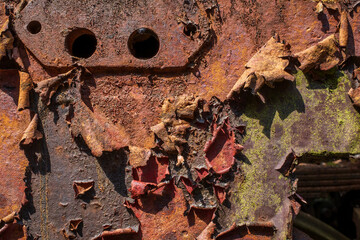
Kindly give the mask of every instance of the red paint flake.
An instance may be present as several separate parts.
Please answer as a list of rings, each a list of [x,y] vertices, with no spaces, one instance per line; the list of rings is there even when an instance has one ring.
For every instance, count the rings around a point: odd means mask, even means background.
[[[131,194],[131,197],[135,199],[136,198],[140,197],[142,195],[146,194],[152,187],[156,187],[156,184],[152,183],[136,181],[137,180],[133,180],[131,183],[131,187],[129,190]]]
[[[208,169],[204,168],[195,168],[196,172],[197,172],[198,176],[197,180],[200,181],[206,177],[209,173]]]
[[[157,189],[162,187],[168,183],[166,182],[161,182],[169,173],[168,166],[169,162],[167,157],[159,158],[155,156],[151,156],[147,162],[145,166],[138,167],[133,169],[133,176],[134,180],[131,183],[131,187],[129,190],[133,199],[138,198],[142,195],[148,194],[150,192],[157,191]]]
[[[199,208],[192,206],[187,216],[190,224],[194,220],[191,220],[197,218],[201,219],[206,222],[209,222],[214,219],[215,215],[215,212],[216,208]]]
[[[170,183],[168,182],[162,182],[158,184],[151,183],[147,182],[142,182],[134,180],[131,183],[131,187],[129,190],[133,199],[139,198],[142,194],[143,195],[153,192],[156,192],[161,188]]]
[[[168,167],[169,163],[168,158],[166,157],[160,158],[155,156],[151,156],[146,165],[133,169],[133,174],[134,180],[138,180],[138,181],[157,184],[161,182],[169,173]]]
[[[196,188],[189,179],[184,177],[180,177],[181,182],[183,183],[187,191],[191,194],[194,189]]]
[[[226,193],[224,188],[223,187],[214,185],[214,187],[213,185],[214,191],[218,199],[221,204],[225,201],[226,197]]]
[[[230,129],[229,121],[225,119],[225,121],[222,125],[218,127],[214,127],[215,129],[213,133],[213,138],[206,143],[204,150],[206,154],[206,161],[209,167],[213,169],[216,173],[221,174],[228,172],[234,163],[234,157],[236,153],[237,148],[235,145],[235,138],[234,134]]]
[[[215,209],[191,209],[189,214],[186,217],[183,213],[187,211],[186,201],[184,198],[182,190],[174,185],[174,181],[172,181],[162,188],[136,199],[134,203],[125,202],[125,206],[132,209],[135,215],[141,223],[141,234],[143,239],[183,239],[183,233],[185,232],[189,235],[189,239],[194,239],[204,230],[211,220],[214,214]]]

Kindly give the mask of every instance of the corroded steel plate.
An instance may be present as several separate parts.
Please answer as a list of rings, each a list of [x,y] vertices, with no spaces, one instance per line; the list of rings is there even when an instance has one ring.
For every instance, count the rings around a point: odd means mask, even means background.
[[[15,27],[18,36],[41,63],[47,66],[58,67],[70,66],[73,62],[72,56],[68,53],[71,47],[67,41],[73,41],[72,33],[76,34],[82,34],[85,28],[93,33],[97,41],[97,48],[94,54],[86,60],[85,65],[91,67],[152,68],[165,68],[174,67],[181,68],[188,64],[191,57],[200,51],[202,45],[210,38],[209,27],[209,21],[205,14],[198,6],[193,4],[189,7],[181,1],[134,1],[130,2],[122,1],[51,1],[35,0],[30,2],[16,18]],[[156,33],[159,39],[160,49],[156,56],[146,61],[133,57],[128,48],[128,39],[132,33],[140,28],[149,28]],[[184,33],[184,27],[190,21],[202,33],[201,38],[193,39]],[[37,23],[39,26],[34,27]]]

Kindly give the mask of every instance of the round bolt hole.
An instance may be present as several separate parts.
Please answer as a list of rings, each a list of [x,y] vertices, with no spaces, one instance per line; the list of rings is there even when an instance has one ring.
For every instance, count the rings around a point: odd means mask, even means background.
[[[130,51],[133,56],[139,59],[149,59],[153,57],[158,53],[160,45],[158,35],[157,37],[156,33],[151,30],[147,28],[140,28],[133,32],[130,36],[128,42],[128,47]]]
[[[184,27],[184,34],[187,36],[191,37],[197,32],[197,28],[198,29],[196,24],[189,22],[191,23],[186,24]]]
[[[91,57],[94,53],[96,49],[97,45],[97,40],[94,33],[87,29],[76,29],[71,32],[68,35],[65,40],[65,46],[70,55],[71,55],[78,58],[87,58]]]
[[[27,30],[32,34],[36,34],[40,32],[42,27],[40,23],[41,22],[35,21],[31,21],[27,26]]]

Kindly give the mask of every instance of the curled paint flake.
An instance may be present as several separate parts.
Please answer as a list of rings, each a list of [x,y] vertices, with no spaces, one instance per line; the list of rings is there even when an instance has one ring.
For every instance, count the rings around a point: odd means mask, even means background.
[[[205,168],[195,168],[196,171],[198,175],[197,180],[200,181],[206,177],[207,175],[208,177],[209,171],[209,170]]]
[[[318,14],[322,13],[324,9],[324,6],[322,2],[320,2],[322,1],[318,2],[315,8],[315,12]]]
[[[183,161],[185,161],[183,156],[182,155],[178,155],[177,158],[176,166],[179,167],[185,162]]]
[[[151,155],[151,151],[149,149],[133,146],[129,146],[129,163],[132,167],[136,168],[141,166],[145,166]]]
[[[145,166],[137,167],[138,168],[133,168],[133,174],[134,180],[137,180],[143,182],[147,182],[157,184],[161,182],[169,173],[169,161],[167,157],[163,157],[151,156],[147,162]]]
[[[35,140],[37,140],[42,139],[43,135],[37,130],[38,122],[38,116],[36,113],[28,126],[25,131],[20,141],[20,145],[23,146],[32,144]]]
[[[131,187],[129,190],[131,194],[131,197],[134,199],[138,198],[142,195],[144,195],[150,192],[151,189],[157,188],[157,184],[147,182],[143,182],[134,180],[133,179],[131,183]]]
[[[300,65],[299,69],[306,73],[318,69],[325,71],[330,69],[334,67],[339,63],[341,59],[341,55],[339,51],[339,46],[338,48],[339,43],[334,34],[332,34],[326,38],[315,45],[298,53],[295,54],[295,56],[299,61],[301,65]]]
[[[239,134],[244,134],[246,129],[246,125],[245,124],[241,124],[241,125],[236,126],[236,129],[241,133]]]
[[[196,185],[195,187],[189,179],[182,176],[181,175],[180,180],[184,185],[187,191],[191,194],[196,187]]]
[[[358,87],[354,89],[352,88],[351,87],[348,93],[349,96],[353,103],[353,105],[359,108],[360,108],[360,87]]]
[[[86,181],[86,180],[84,181],[74,181],[73,184],[73,188],[75,192],[75,198],[77,198],[79,196],[83,195],[87,192],[94,188],[94,183],[96,183],[92,180]]]
[[[194,119],[195,115],[195,112],[198,107],[198,104],[201,99],[199,97],[195,97],[191,95],[183,95],[179,97],[178,98],[176,102],[175,107],[176,116],[182,119],[190,119],[190,120]]]
[[[251,89],[253,94],[259,94],[258,92],[265,84],[273,88],[275,82],[280,82],[285,80],[289,80],[293,81],[295,78],[289,73],[285,70],[290,63],[290,59],[291,55],[290,46],[280,41],[280,37],[277,36],[270,38],[270,39],[249,61],[245,66],[246,69],[233,87],[227,96],[228,100],[232,98],[243,89]]]
[[[129,190],[133,199],[138,198],[142,195],[144,195],[154,191],[160,188],[169,183],[168,181],[162,182],[169,173],[169,169],[168,168],[169,162],[167,157],[163,157],[151,156],[146,163],[146,165],[134,168],[133,169],[133,175],[134,181],[133,179],[131,183],[131,187]]]
[[[220,186],[214,185],[214,187],[213,185],[214,191],[216,195],[216,196],[220,203],[221,204],[225,201],[226,197],[226,193],[225,188],[224,188]]]
[[[76,235],[72,232],[67,229],[64,229],[64,228],[60,230],[60,232],[65,239],[68,240],[75,239],[76,237]]]
[[[13,49],[13,46],[14,38],[9,28],[9,20],[7,20],[3,25],[0,30],[0,60],[7,56],[9,50]]]
[[[349,24],[348,20],[347,11],[343,10],[341,13],[340,20],[339,38],[339,43],[340,47],[346,47],[348,43],[349,31]]]
[[[50,105],[52,96],[56,93],[57,89],[67,80],[72,76],[79,70],[75,68],[65,73],[49,79],[39,82],[35,88],[35,92],[39,93],[41,99],[44,104],[49,105]]]
[[[355,79],[359,81],[360,79],[360,68],[358,68],[354,70],[353,73],[353,79]]]
[[[69,230],[72,231],[77,231],[80,225],[81,223],[82,225],[83,219],[81,218],[77,218],[79,219],[74,219],[70,220],[69,225]]]
[[[118,229],[111,231],[105,231],[100,234],[100,235],[93,238],[91,239],[94,240],[100,240],[113,239],[114,237],[118,237],[123,235],[128,237],[125,239],[129,239],[130,240],[133,235],[137,234],[137,232],[131,228],[121,228],[123,229]]]
[[[280,160],[275,168],[275,169],[285,176],[289,176],[289,175],[293,170],[296,164],[296,155],[293,149],[291,149],[286,155],[285,157],[284,157]]]
[[[16,212],[13,212],[11,213],[0,220],[0,228],[2,228],[5,224],[9,224],[14,222],[16,214]]]
[[[153,131],[158,140],[157,145],[162,148],[165,152],[170,153],[176,153],[176,151],[177,151],[174,143],[170,140],[165,124],[162,122],[158,124],[152,127],[151,126],[151,131]]]
[[[228,172],[234,163],[234,157],[236,153],[235,138],[234,133],[230,129],[229,122],[227,118],[223,124],[215,129],[213,135],[212,139],[206,143],[204,151],[206,155],[205,158],[208,167],[213,169],[216,173],[221,174]]]
[[[19,72],[20,82],[19,93],[18,106],[17,110],[20,111],[26,109],[30,107],[30,101],[29,97],[30,91],[33,87],[33,84],[31,78],[29,74],[25,72]]]
[[[212,236],[215,230],[216,226],[216,224],[215,223],[211,221],[208,225],[201,233],[196,239],[197,240],[211,240],[213,239]]]
[[[300,212],[301,206],[301,204],[293,197],[295,196],[290,196],[289,199],[290,199],[291,207],[295,214],[296,215]]]
[[[120,149],[128,145],[129,141],[124,131],[117,126],[110,122],[104,117],[102,115],[93,113],[82,101],[74,106],[74,116],[71,120],[71,127],[70,125],[71,132],[74,137],[81,136],[82,137],[94,156],[98,157],[102,156],[103,152],[105,151],[109,152]]]

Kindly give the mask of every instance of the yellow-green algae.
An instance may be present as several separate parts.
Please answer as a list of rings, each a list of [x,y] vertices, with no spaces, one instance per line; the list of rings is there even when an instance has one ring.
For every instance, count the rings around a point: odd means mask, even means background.
[[[245,181],[238,184],[230,198],[231,202],[236,202],[238,206],[237,211],[233,213],[232,220],[238,224],[256,220],[255,213],[260,207],[265,206],[272,207],[277,213],[281,208],[281,203],[288,195],[289,189],[288,184],[289,180],[273,170],[279,159],[283,157],[290,148],[294,148],[297,154],[327,155],[338,154],[353,154],[360,153],[360,114],[355,111],[348,98],[347,93],[350,87],[350,81],[343,73],[336,71],[324,82],[309,82],[301,71],[296,74],[296,89],[294,84],[283,89],[270,89],[265,97],[270,101],[266,103],[265,107],[261,107],[256,99],[249,100],[241,117],[247,124],[247,132],[243,142],[245,146],[249,146],[243,152],[252,164],[241,164],[245,177]],[[281,232],[281,238],[285,239],[285,233]],[[283,185],[282,190],[279,186]]]

